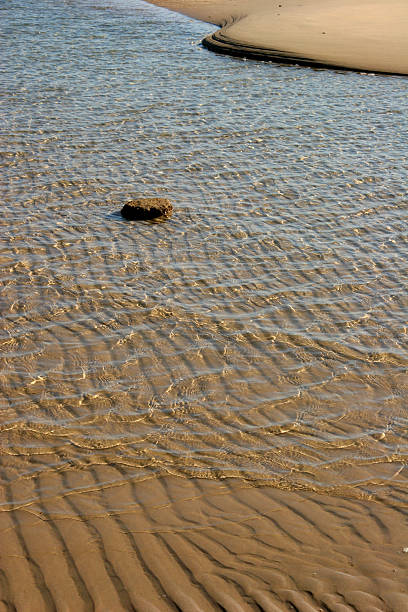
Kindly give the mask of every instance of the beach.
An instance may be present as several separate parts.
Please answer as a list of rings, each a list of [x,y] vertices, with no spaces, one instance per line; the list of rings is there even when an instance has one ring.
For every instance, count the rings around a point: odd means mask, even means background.
[[[0,349],[0,612],[295,612],[405,612],[408,608],[407,445],[408,348],[407,101],[408,83],[404,76],[324,69],[290,63],[251,61],[207,51],[201,44],[218,23],[239,15],[238,10],[189,16],[139,0],[76,0],[64,4],[42,0],[10,0],[1,12],[8,43],[4,47],[4,82],[0,157],[1,179],[0,257],[2,263]],[[130,220],[121,215],[122,206],[140,198],[164,198],[172,203],[172,215],[150,221]]]
[[[408,6],[404,0],[393,0],[386,2],[379,0],[308,0],[301,2],[297,0],[278,0],[274,3],[267,0],[226,0],[218,2],[203,0],[159,0],[153,3],[220,26],[221,30],[205,38],[203,43],[214,51],[257,59],[291,62],[310,65],[341,67],[356,70],[403,74],[408,74]]]
[[[3,577],[2,602],[13,602],[17,610],[39,612],[55,609],[71,611],[104,610],[127,611],[131,610],[167,612],[176,609],[212,612],[216,610],[241,611],[265,610],[275,612],[366,611],[405,612],[407,605],[407,555],[402,552],[401,535],[407,532],[403,512],[374,503],[301,492],[287,492],[268,487],[260,488],[235,479],[217,480],[172,477],[154,478],[134,483],[131,471],[122,472],[129,484],[107,487],[96,496],[90,493],[96,482],[114,482],[118,475],[115,467],[99,466],[85,479],[71,479],[72,493],[57,500],[43,500],[40,507],[32,506],[0,515],[2,546],[0,559]],[[88,495],[76,487],[89,486]]]

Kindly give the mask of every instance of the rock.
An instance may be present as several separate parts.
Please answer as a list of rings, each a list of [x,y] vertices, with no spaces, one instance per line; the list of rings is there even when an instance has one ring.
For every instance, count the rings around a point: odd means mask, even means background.
[[[171,203],[168,199],[162,198],[142,198],[127,202],[122,208],[121,213],[124,218],[131,220],[143,220],[154,219],[160,217],[167,217],[171,215],[173,208]]]

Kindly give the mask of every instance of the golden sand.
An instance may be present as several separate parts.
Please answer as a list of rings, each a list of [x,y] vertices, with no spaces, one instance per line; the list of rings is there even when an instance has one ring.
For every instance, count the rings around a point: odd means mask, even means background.
[[[296,0],[222,0],[218,2],[203,0],[158,0],[153,3],[220,26],[222,30],[204,40],[206,45],[221,52],[262,59],[339,67],[358,70],[403,74],[408,74],[408,3],[404,0],[314,0],[300,2]]]
[[[302,492],[289,492],[267,487],[254,488],[250,484],[234,479],[217,481],[171,477],[153,478],[132,485],[132,476],[120,486],[94,492],[95,479],[87,472],[77,476],[77,484],[89,484],[89,494],[73,489],[72,494],[47,500],[43,502],[0,514],[1,545],[0,554],[1,581],[0,595],[9,607],[0,601],[0,610],[17,610],[21,612],[45,612],[52,610],[83,612],[88,610],[120,612],[134,610],[144,612],[181,610],[185,612],[239,611],[302,612],[405,612],[408,608],[407,576],[408,554],[404,554],[401,539],[406,530],[404,511],[387,505]],[[115,467],[99,466],[93,475],[101,482],[115,476]]]

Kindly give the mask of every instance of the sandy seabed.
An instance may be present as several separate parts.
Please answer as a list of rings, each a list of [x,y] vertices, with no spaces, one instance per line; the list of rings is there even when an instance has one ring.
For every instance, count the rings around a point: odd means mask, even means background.
[[[321,66],[325,65],[365,71],[408,74],[408,3],[403,0],[312,0],[301,2],[297,0],[222,0],[218,2],[203,0],[158,0],[153,3],[220,26],[220,30],[205,39],[204,44],[215,51],[254,58]]]

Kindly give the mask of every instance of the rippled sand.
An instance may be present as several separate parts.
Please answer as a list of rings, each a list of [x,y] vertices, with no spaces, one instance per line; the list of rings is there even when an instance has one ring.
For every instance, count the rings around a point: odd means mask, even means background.
[[[2,610],[14,609],[37,612],[45,610],[185,610],[210,611],[215,610],[320,611],[383,611],[404,612],[407,608],[407,555],[401,551],[401,535],[407,531],[404,515],[397,509],[383,505],[300,492],[290,493],[269,487],[253,488],[250,484],[232,479],[221,481],[165,477],[134,482],[132,470],[125,466],[97,466],[65,475],[50,472],[40,479],[53,488],[58,478],[69,483],[71,491],[62,497],[41,499],[36,509],[29,507],[0,515]],[[31,480],[25,487],[36,497],[35,485]],[[117,480],[116,486],[100,485]],[[10,489],[18,494],[20,486]]]
[[[204,39],[205,45],[218,52],[259,59],[314,65],[325,65],[380,72],[408,74],[408,6],[405,0],[306,0],[300,3],[296,0],[218,0],[151,0],[154,3],[221,26],[221,30]]]
[[[204,25],[145,3],[36,3],[3,10],[5,26],[14,43],[6,48],[5,136],[1,142],[2,200],[1,235],[0,590],[0,611],[228,610],[402,612],[408,610],[407,451],[407,334],[408,284],[406,79],[248,62],[208,53],[199,46]],[[151,194],[172,198],[175,214],[164,223],[126,222],[119,212],[125,200]]]

